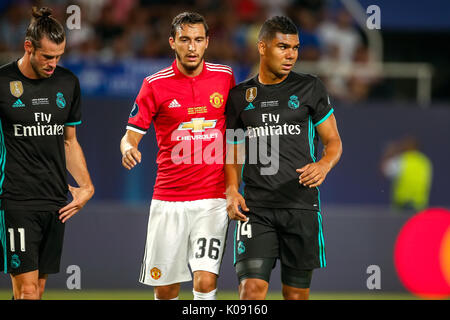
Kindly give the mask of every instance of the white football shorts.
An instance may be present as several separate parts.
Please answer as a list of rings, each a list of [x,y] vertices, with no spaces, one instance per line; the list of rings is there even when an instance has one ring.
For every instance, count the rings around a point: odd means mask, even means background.
[[[144,284],[154,286],[168,285],[193,280],[188,266],[193,272],[201,270],[210,272],[218,275],[225,248],[226,237],[229,221],[226,209],[226,199],[209,199],[190,201],[164,201],[152,199],[150,210],[150,215],[148,224],[146,244],[139,281]]]

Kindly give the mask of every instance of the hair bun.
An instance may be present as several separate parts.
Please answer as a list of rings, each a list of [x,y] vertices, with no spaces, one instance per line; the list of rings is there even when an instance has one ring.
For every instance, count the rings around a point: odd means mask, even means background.
[[[36,8],[38,7],[33,7],[32,9],[32,13],[33,17],[37,19],[40,18],[46,18],[51,16],[52,14],[52,9],[48,8],[49,7],[45,7],[38,9]]]

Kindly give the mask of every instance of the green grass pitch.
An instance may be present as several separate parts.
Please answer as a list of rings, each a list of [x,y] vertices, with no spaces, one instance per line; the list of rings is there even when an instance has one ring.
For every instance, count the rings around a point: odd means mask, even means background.
[[[60,290],[48,289],[44,294],[43,299],[48,300],[153,300],[153,290],[138,290],[134,291],[120,290]],[[419,299],[413,295],[405,293],[366,292],[362,293],[328,293],[313,292],[309,295],[311,300],[404,300]],[[227,291],[219,291],[217,299],[222,300],[238,300],[237,292]],[[10,300],[12,296],[12,291],[7,289],[0,289],[0,300]],[[269,292],[267,296],[267,300],[282,300],[281,292]],[[186,291],[180,293],[180,300],[193,300],[192,292]]]

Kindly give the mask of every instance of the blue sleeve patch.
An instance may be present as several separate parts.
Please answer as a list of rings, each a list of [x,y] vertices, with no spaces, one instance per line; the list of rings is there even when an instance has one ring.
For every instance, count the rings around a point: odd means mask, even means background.
[[[135,117],[138,113],[139,111],[139,107],[137,103],[135,102],[133,106],[133,108],[130,113],[129,118],[131,118]]]

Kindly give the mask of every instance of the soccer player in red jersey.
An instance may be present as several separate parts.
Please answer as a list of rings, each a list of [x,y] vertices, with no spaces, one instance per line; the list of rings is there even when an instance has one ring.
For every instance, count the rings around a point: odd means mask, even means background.
[[[159,151],[157,157],[158,170],[150,210],[146,245],[139,282],[155,287],[155,299],[178,299],[180,283],[192,280],[189,265],[194,275],[194,300],[215,300],[218,274],[224,251],[228,220],[226,209],[224,174],[224,161],[225,105],[229,90],[236,84],[231,67],[204,62],[204,53],[208,46],[208,27],[204,18],[200,14],[184,12],[173,19],[169,42],[177,57],[171,66],[145,78],[130,115],[126,133],[121,141],[122,165],[129,170],[142,160],[137,146],[153,120]]]

